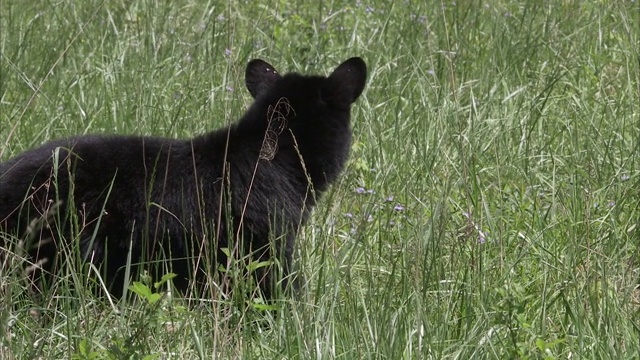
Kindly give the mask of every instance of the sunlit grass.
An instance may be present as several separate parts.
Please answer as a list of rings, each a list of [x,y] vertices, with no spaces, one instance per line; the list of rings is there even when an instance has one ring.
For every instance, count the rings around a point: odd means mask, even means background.
[[[259,56],[285,71],[326,73],[350,56],[363,56],[371,71],[367,87],[353,109],[354,143],[348,171],[324,198],[298,240],[298,263],[308,282],[303,292],[277,311],[263,313],[238,304],[208,303],[192,306],[165,299],[155,306],[142,301],[111,304],[82,289],[83,278],[70,274],[36,316],[30,315],[32,300],[23,293],[20,269],[5,265],[1,278],[2,358],[215,358],[386,358],[390,359],[461,358],[638,358],[638,262],[640,91],[640,4],[636,1],[602,2],[394,2],[231,2],[218,4],[192,1],[128,3],[116,0],[51,3],[0,2],[0,157],[4,160],[49,139],[84,133],[141,134],[185,138],[226,125],[239,117],[250,101],[243,77],[246,61]]]

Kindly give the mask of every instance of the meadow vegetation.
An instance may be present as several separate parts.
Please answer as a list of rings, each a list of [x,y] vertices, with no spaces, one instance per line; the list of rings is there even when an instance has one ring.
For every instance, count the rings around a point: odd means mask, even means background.
[[[326,73],[351,56],[362,56],[370,67],[367,87],[353,107],[354,142],[348,169],[321,202],[298,238],[297,263],[307,282],[297,298],[282,298],[273,309],[251,298],[187,300],[167,296],[165,287],[141,282],[129,301],[109,301],[90,292],[84,286],[96,271],[73,261],[55,288],[40,300],[27,295],[19,257],[8,257],[0,265],[0,358],[147,359],[445,359],[559,359],[576,358],[619,359],[640,357],[639,275],[640,214],[640,3],[636,1],[318,1],[139,1],[107,0],[36,2],[0,1],[0,159],[4,160],[51,139],[80,134],[133,134],[186,138],[232,123],[251,102],[243,77],[247,61],[262,57],[283,72]]]

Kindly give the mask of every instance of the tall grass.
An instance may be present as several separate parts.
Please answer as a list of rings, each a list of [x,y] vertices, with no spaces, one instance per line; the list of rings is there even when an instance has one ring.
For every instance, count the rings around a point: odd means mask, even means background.
[[[367,88],[353,108],[354,145],[348,171],[325,197],[298,239],[298,265],[308,281],[298,298],[285,300],[278,311],[260,312],[251,307],[216,303],[191,307],[170,299],[108,303],[80,287],[86,274],[67,274],[69,280],[33,315],[33,300],[20,291],[20,266],[3,266],[0,308],[1,358],[345,358],[349,359],[514,358],[636,358],[640,356],[637,283],[640,205],[640,4],[636,1],[559,2],[491,1],[424,2],[420,1],[245,2],[148,1],[20,2],[0,1],[0,157],[4,160],[49,139],[84,133],[142,134],[185,138],[228,124],[238,118],[250,101],[242,78],[247,60],[260,56],[285,71],[326,73],[350,56],[363,56],[371,69]]]

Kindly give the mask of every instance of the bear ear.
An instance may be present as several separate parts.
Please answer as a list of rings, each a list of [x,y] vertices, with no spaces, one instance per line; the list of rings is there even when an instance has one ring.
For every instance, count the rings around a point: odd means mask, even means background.
[[[355,57],[347,60],[337,67],[329,77],[325,81],[322,87],[321,94],[324,99],[331,104],[341,106],[348,106],[354,102],[361,94],[365,86],[367,74],[367,68],[365,63],[360,57]]]
[[[258,59],[254,59],[248,63],[245,74],[245,83],[247,88],[254,99],[262,92],[266,90],[274,84],[281,77],[273,66],[262,60]]]

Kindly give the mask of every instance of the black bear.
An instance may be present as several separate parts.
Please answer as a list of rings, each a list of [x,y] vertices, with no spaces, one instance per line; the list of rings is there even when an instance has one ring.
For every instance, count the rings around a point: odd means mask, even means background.
[[[82,136],[53,141],[0,163],[0,252],[7,254],[9,242],[24,245],[24,239],[31,238],[31,246],[24,248],[29,266],[39,281],[56,273],[62,257],[73,243],[82,259],[98,265],[112,295],[122,296],[126,268],[139,270],[151,264],[162,264],[160,271],[175,273],[174,285],[180,291],[203,285],[207,275],[227,265],[231,256],[250,256],[253,262],[268,264],[254,273],[264,297],[270,298],[276,284],[286,287],[289,280],[296,233],[308,217],[317,199],[340,174],[348,158],[351,145],[350,108],[364,89],[367,73],[365,61],[356,57],[343,62],[328,76],[306,76],[291,72],[282,76],[269,64],[261,60],[251,60],[246,67],[246,86],[255,100],[241,119],[228,127],[186,140],[131,136]],[[269,269],[279,262],[280,275]]]

